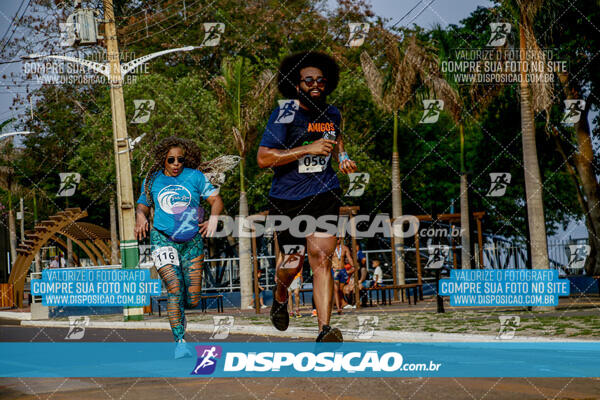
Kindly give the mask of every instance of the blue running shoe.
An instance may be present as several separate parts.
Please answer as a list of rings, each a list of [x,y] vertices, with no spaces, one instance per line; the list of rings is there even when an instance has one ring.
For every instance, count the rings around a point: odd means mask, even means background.
[[[184,339],[180,339],[176,344],[176,346],[174,354],[174,359],[178,359],[186,357],[192,357],[192,354],[187,345],[187,344]]]

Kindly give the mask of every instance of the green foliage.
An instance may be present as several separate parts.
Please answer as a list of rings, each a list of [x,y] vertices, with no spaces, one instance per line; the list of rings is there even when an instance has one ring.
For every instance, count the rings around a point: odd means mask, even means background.
[[[251,0],[243,3],[226,0],[213,3],[197,2],[188,9],[187,19],[171,13],[168,7],[173,2],[119,1],[115,4],[122,51],[131,52],[137,57],[167,48],[200,44],[204,34],[202,22],[224,22],[227,28],[219,46],[170,55],[150,62],[148,75],[140,75],[136,83],[123,86],[129,138],[145,136],[132,152],[132,172],[135,198],[139,195],[143,177],[152,161],[151,148],[159,139],[173,135],[192,139],[201,147],[205,161],[223,154],[238,154],[231,127],[238,124],[247,97],[232,101],[230,86],[224,102],[211,83],[215,76],[223,74],[226,82],[240,82],[240,93],[251,94],[259,73],[267,69],[275,71],[281,58],[294,51],[313,49],[330,52],[340,62],[341,74],[339,86],[329,97],[329,102],[341,110],[345,147],[361,171],[370,172],[370,184],[361,198],[345,198],[346,204],[359,205],[364,213],[391,213],[391,166],[393,122],[391,114],[384,114],[375,106],[363,77],[359,55],[366,50],[378,65],[382,63],[385,42],[380,31],[383,20],[374,19],[364,1],[340,1],[339,8],[327,14],[319,13],[313,0],[288,2]],[[21,124],[36,133],[24,139],[25,150],[14,162],[16,180],[29,191],[37,190],[42,219],[64,207],[65,200],[56,198],[59,172],[78,171],[82,176],[82,184],[69,204],[88,209],[91,221],[108,227],[108,200],[115,192],[111,104],[108,86],[63,86],[43,86],[36,91],[35,121],[24,118]],[[463,115],[466,141],[465,157],[470,176],[472,211],[485,211],[484,229],[496,235],[523,236],[525,231],[524,185],[519,100],[516,87],[505,86],[484,110],[477,110],[477,101],[470,99],[465,87],[458,88],[467,110]],[[421,99],[430,95],[419,88],[399,116],[398,143],[402,181],[403,210],[407,214],[448,213],[454,203],[454,211],[459,212],[460,149],[458,125],[444,112],[436,124],[418,124],[422,111]],[[561,15],[561,29],[550,29],[541,38],[545,44],[559,48],[559,58],[567,59],[574,71],[582,70],[574,77],[577,89],[597,91],[600,69],[587,67],[597,49],[597,32],[585,21],[586,17],[596,21],[598,12],[590,1],[583,16],[571,9]],[[543,131],[543,121],[537,121],[539,161],[544,181],[544,204],[548,225],[554,227],[581,215],[572,183],[551,139]],[[429,31],[416,28],[420,40],[437,49],[440,58],[449,58],[454,47],[482,48],[489,37],[489,21],[512,17],[505,10],[478,8],[459,25]],[[244,179],[250,214],[267,209],[272,171],[258,168],[255,155],[267,118],[263,118],[251,126],[254,134],[246,137]],[[344,47],[348,21],[368,21],[372,23],[369,39],[361,49]],[[221,191],[228,214],[236,214],[239,207],[240,180],[237,169],[229,173]],[[505,197],[487,198],[490,172],[511,172],[512,180]],[[133,99],[153,99],[157,106],[146,124],[130,124],[134,113]],[[543,26],[558,12],[549,8],[539,13],[538,23]],[[149,36],[145,30],[144,9],[148,8]],[[348,188],[348,177],[339,174],[343,189]],[[557,99],[553,122],[563,107]],[[226,69],[223,60],[231,60],[232,69]],[[0,202],[7,203],[6,193],[1,193]],[[154,6],[162,3],[162,11]]]

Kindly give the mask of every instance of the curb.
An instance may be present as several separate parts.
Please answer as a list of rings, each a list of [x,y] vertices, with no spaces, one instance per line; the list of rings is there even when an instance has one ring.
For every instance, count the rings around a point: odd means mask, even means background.
[[[545,337],[517,336],[509,340],[500,340],[492,335],[459,334],[451,333],[416,332],[400,331],[375,331],[371,338],[357,338],[358,330],[342,330],[345,337],[349,340],[371,342],[496,342],[503,341],[509,343],[523,342],[530,343],[559,342],[588,342],[594,340],[582,340],[552,337]],[[239,325],[231,328],[229,332],[233,334],[295,338],[315,338],[318,333],[316,328],[307,328],[291,327],[286,331],[279,331],[270,326]],[[88,328],[123,329],[171,330],[169,322],[119,321],[90,321]],[[69,321],[22,320],[21,325],[35,327],[69,327]],[[188,323],[187,331],[194,332],[213,333],[214,325],[210,324]]]

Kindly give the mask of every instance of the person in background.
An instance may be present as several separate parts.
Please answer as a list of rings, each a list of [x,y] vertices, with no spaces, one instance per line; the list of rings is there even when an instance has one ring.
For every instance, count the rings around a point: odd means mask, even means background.
[[[49,265],[49,268],[59,268],[60,266],[59,256],[55,256],[52,260]]]
[[[300,289],[302,285],[302,270],[300,270],[290,285],[288,289],[288,299],[292,300],[292,295],[294,295],[295,311],[292,311],[292,301],[289,301],[288,304],[288,309],[290,316],[294,316],[298,318],[302,317],[299,311],[300,295]]]
[[[361,248],[359,243],[357,241],[356,245],[357,259],[358,263],[358,267],[361,268],[362,268],[364,265],[366,269],[366,257]]]
[[[334,298],[338,314],[342,314],[342,308],[348,309],[353,307],[344,300],[344,289],[350,278],[350,276],[354,271],[352,263],[352,255],[349,248],[344,243],[343,237],[339,236],[337,239],[337,243],[332,256],[332,272],[334,280]]]
[[[264,289],[260,284],[260,280],[262,273],[263,272],[259,269],[257,274],[259,283],[258,286],[259,297],[260,303],[261,308],[265,308],[267,307],[264,303],[264,294],[263,296]],[[254,309],[254,295],[251,299],[249,306],[246,308],[250,309]]]
[[[373,267],[374,271],[373,276],[373,286],[376,287],[380,287],[383,283],[383,272],[381,266],[381,262],[378,258],[373,261]]]

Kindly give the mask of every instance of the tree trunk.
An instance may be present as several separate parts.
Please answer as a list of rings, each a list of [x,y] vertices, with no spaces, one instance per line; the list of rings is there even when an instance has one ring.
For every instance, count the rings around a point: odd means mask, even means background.
[[[250,304],[251,299],[253,295],[252,269],[251,258],[251,243],[250,238],[239,236],[239,270],[240,282],[241,308],[243,309],[247,308]],[[248,217],[248,207],[246,193],[242,191],[240,194],[240,202],[239,213],[240,219]],[[242,228],[240,225],[240,231]]]
[[[575,166],[586,206],[582,208],[586,221],[586,226],[588,230],[589,243],[591,247],[585,266],[586,272],[590,276],[600,275],[600,230],[600,185],[595,175],[593,163],[594,153],[588,120],[588,116],[591,105],[591,101],[586,101],[586,105],[580,117],[579,121],[574,126],[578,150],[573,156],[573,163]],[[560,74],[559,78],[564,87],[567,99],[576,99],[581,98],[580,90],[569,87],[569,80],[567,74]]]
[[[392,158],[392,210],[393,218],[400,218],[402,214],[401,183],[400,176],[399,158],[397,140],[397,111],[394,111],[393,151]],[[405,284],[405,265],[403,248],[404,244],[404,237],[395,235],[395,230],[391,230],[394,238],[396,249],[391,250],[396,252],[396,277],[395,275],[396,284]]]
[[[114,196],[111,196],[109,205],[110,219],[111,246],[111,264],[114,265],[120,264],[119,249],[119,241],[117,233],[117,219],[116,204]]]
[[[526,72],[522,66],[521,71],[520,93],[523,157],[526,199],[530,236],[532,269],[549,269],[549,263],[545,225],[545,220],[542,195],[543,190],[537,154],[535,133],[534,118],[529,89],[526,79]],[[525,53],[526,49],[525,43],[524,30],[521,23],[520,30],[520,40],[521,60],[526,60]],[[545,307],[542,309],[550,309],[554,307]]]
[[[600,275],[600,259],[597,252],[599,248],[600,222],[600,187],[594,173],[593,162],[593,148],[587,120],[587,112],[582,114],[580,121],[575,125],[578,151],[574,156],[574,163],[581,182],[582,187],[588,207],[589,213],[586,217],[589,222],[588,227],[589,238],[590,244],[594,252],[589,255],[586,265],[586,270],[589,275]]]
[[[471,269],[471,255],[470,248],[471,244],[470,233],[469,204],[468,206],[468,178],[466,173],[462,173],[460,179],[460,205],[461,247],[461,265],[462,269]]]
[[[462,269],[471,269],[470,234],[470,224],[468,188],[468,178],[465,165],[464,142],[464,127],[462,122],[459,127],[460,131],[460,161],[461,165],[460,188],[460,209],[461,243],[461,265]]]

